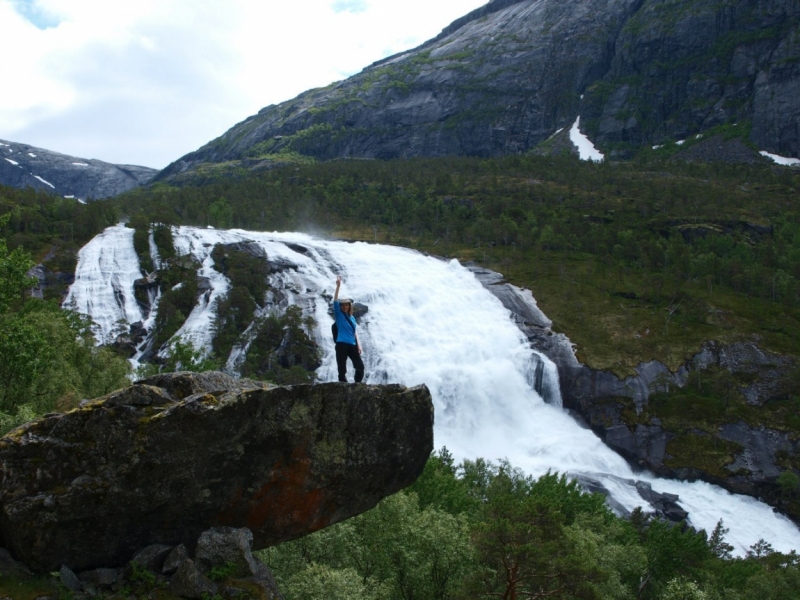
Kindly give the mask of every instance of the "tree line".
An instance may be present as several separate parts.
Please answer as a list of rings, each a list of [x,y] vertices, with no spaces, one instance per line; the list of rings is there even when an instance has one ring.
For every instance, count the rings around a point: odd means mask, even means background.
[[[554,472],[534,479],[504,461],[466,460],[457,465],[445,448],[431,456],[420,479],[411,487],[382,501],[375,509],[311,535],[261,552],[260,557],[270,565],[286,600],[450,600],[486,598],[520,599],[524,598],[704,600],[790,600],[800,588],[800,561],[796,553],[782,554],[761,539],[742,557],[733,557],[722,520],[712,532],[697,531],[683,523],[678,525],[655,520],[638,509],[626,520],[610,512],[601,495],[583,493],[575,482]]]
[[[651,276],[651,293],[658,294],[665,281],[698,281],[795,308],[800,306],[800,209],[797,197],[800,178],[795,170],[755,166],[700,165],[677,163],[653,165],[625,164],[587,164],[570,157],[515,156],[498,159],[449,158],[384,161],[342,161],[286,167],[240,179],[213,180],[197,187],[170,188],[165,186],[135,191],[116,201],[123,212],[140,212],[176,223],[260,229],[330,230],[330,225],[354,223],[384,232],[384,241],[484,248],[503,246],[528,251],[538,250],[593,256],[610,270],[635,269]]]

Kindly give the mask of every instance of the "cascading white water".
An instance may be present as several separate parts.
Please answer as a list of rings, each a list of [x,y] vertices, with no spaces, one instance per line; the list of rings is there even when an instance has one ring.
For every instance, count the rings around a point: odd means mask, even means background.
[[[205,349],[210,345],[213,298],[227,292],[228,281],[213,269],[210,254],[214,244],[253,240],[263,247],[271,259],[282,259],[297,265],[297,270],[285,270],[274,276],[271,285],[286,291],[274,304],[299,304],[321,324],[315,335],[325,354],[318,375],[323,382],[337,380],[327,305],[338,273],[345,279],[342,293],[370,306],[368,314],[362,319],[359,333],[364,349],[368,383],[398,382],[407,385],[427,384],[432,393],[436,409],[435,446],[447,446],[457,458],[505,458],[534,476],[552,470],[591,477],[609,490],[615,500],[628,510],[645,504],[633,486],[634,479],[650,482],[657,492],[677,493],[694,526],[711,531],[721,517],[731,530],[727,540],[741,552],[763,537],[781,552],[800,548],[800,532],[792,523],[753,498],[733,495],[713,485],[666,480],[631,471],[629,465],[590,431],[582,428],[558,407],[546,404],[533,388],[537,365],[544,365],[539,378],[547,388],[543,393],[558,397],[552,365],[545,357],[537,357],[498,299],[485,290],[472,273],[454,261],[444,262],[404,248],[317,240],[303,234],[226,231],[181,227],[174,232],[177,252],[190,253],[203,263],[202,275],[210,278],[214,289],[201,300],[179,333]],[[71,292],[80,307],[84,288]]]
[[[142,321],[143,315],[134,293],[134,282],[142,276],[138,257],[133,247],[133,230],[121,224],[106,229],[80,250],[75,282],[70,288],[64,306],[91,317],[95,324],[93,331],[99,344],[109,344],[121,333],[127,331],[129,324]]]

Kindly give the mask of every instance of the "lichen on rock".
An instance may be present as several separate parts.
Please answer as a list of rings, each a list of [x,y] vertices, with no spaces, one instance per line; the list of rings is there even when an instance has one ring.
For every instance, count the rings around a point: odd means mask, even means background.
[[[153,377],[65,414],[50,415],[15,430],[0,440],[0,530],[9,551],[39,573],[56,570],[64,563],[77,570],[123,565],[139,549],[151,544],[193,546],[200,533],[213,526],[248,527],[253,533],[255,550],[299,537],[372,508],[380,499],[411,484],[421,472],[433,446],[433,406],[427,387],[349,385],[336,383],[278,388],[217,373],[179,373]]]

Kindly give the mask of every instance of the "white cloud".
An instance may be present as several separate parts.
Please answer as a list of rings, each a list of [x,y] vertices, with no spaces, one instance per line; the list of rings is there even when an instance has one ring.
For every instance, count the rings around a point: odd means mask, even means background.
[[[7,49],[2,68],[4,93],[0,94],[0,137],[88,158],[161,167],[207,142],[266,105],[284,101],[312,87],[320,87],[353,74],[378,59],[420,44],[457,18],[486,2],[482,0],[301,0],[290,2],[271,0],[0,0],[0,37]]]

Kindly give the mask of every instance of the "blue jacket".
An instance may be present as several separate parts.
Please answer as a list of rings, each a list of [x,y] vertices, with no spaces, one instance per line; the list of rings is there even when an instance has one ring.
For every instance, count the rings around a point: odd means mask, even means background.
[[[348,315],[341,310],[340,302],[336,299],[333,303],[334,312],[334,316],[338,329],[337,342],[339,342],[353,345],[357,345],[356,338],[356,322],[354,317]]]

